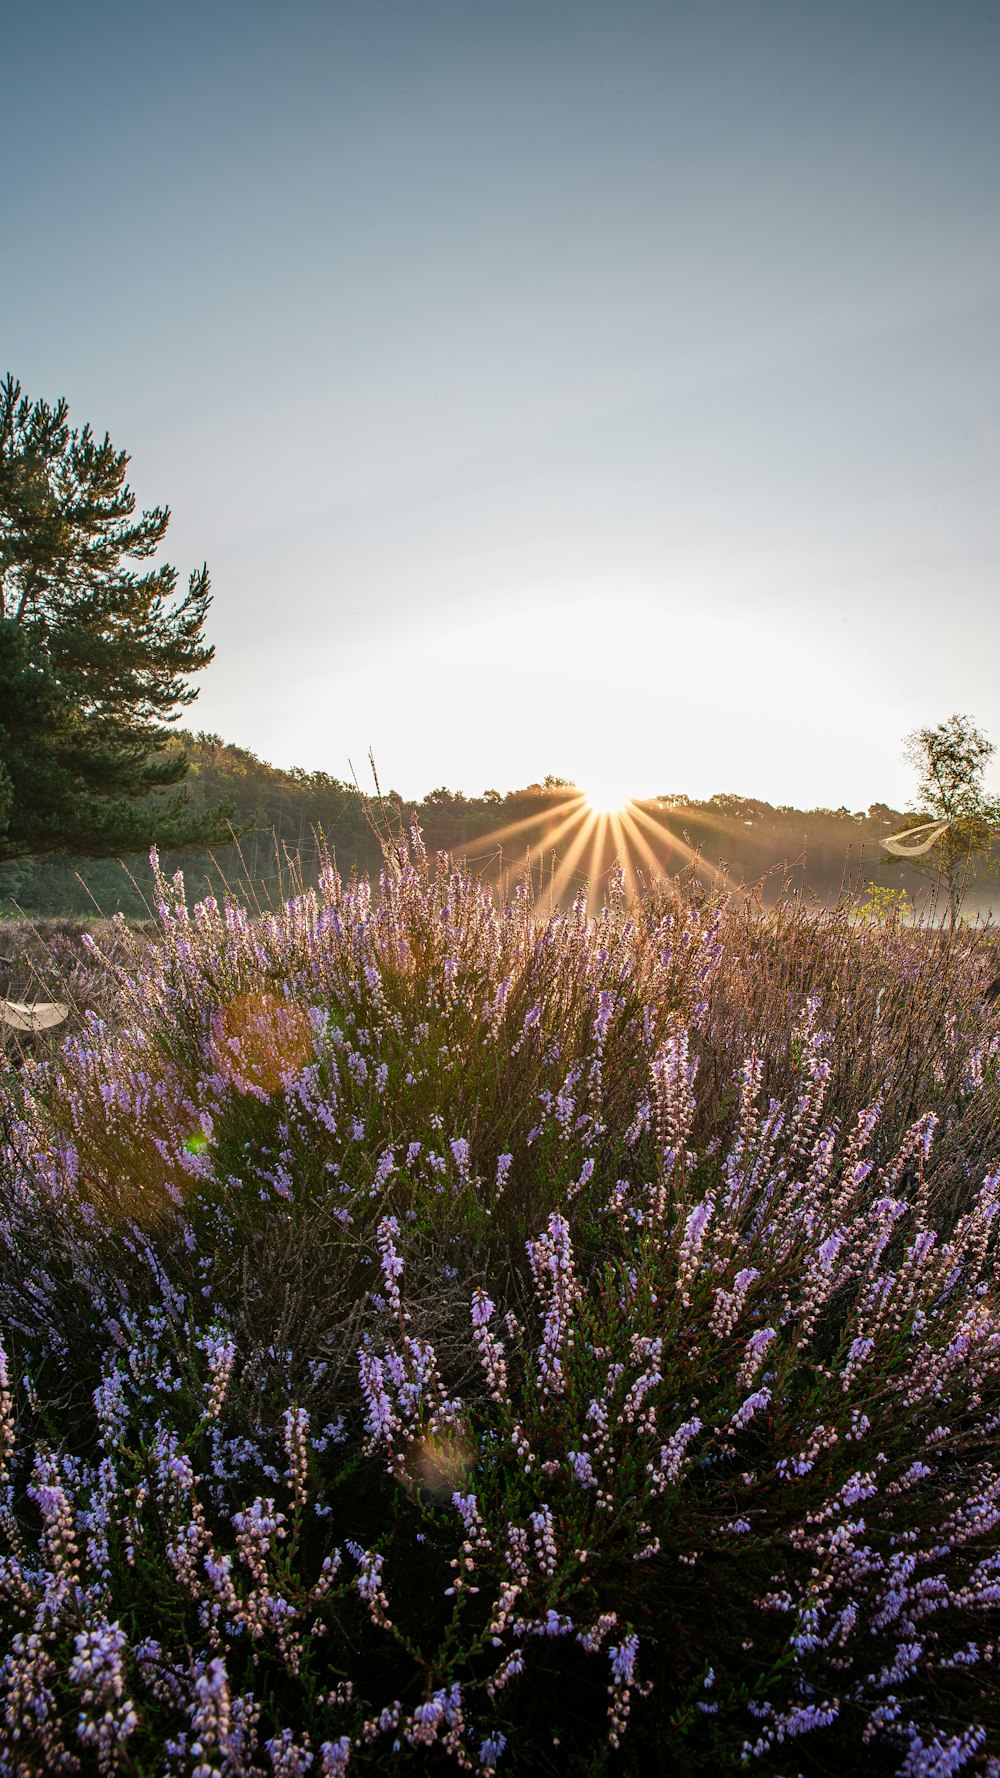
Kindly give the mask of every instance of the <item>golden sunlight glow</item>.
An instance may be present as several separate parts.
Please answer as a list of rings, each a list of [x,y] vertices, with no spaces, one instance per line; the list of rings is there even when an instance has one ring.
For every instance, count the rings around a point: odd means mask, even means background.
[[[563,784],[544,790],[538,785],[528,789],[534,806],[524,815],[522,796],[514,797],[513,819],[478,837],[458,853],[479,875],[493,875],[498,882],[510,881],[511,872],[524,871],[531,883],[535,907],[543,912],[569,905],[583,893],[590,912],[598,911],[607,886],[617,872],[629,899],[642,893],[649,884],[687,867],[708,882],[725,874],[699,854],[670,818],[672,811],[660,799],[643,800],[621,790],[622,779],[596,773],[588,790]]]
[[[605,777],[599,776],[589,781],[584,791],[588,808],[593,815],[608,816],[616,815],[629,806],[633,799],[632,792],[623,789],[622,780],[610,773]]]

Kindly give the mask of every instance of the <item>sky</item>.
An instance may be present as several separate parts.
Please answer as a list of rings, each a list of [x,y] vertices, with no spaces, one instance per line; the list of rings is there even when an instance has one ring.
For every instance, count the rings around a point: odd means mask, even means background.
[[[5,151],[0,161],[0,367],[128,451],[139,504],[172,507],[166,554],[184,573],[207,559],[215,594],[207,633],[217,652],[186,720],[280,763],[365,779],[371,748],[384,788],[506,791],[554,772],[603,797],[729,791],[802,807],[908,803],[916,784],[902,753],[906,732],[966,711],[1000,745],[1000,0],[427,0],[174,0],[169,8],[68,0],[8,0],[4,10]]]

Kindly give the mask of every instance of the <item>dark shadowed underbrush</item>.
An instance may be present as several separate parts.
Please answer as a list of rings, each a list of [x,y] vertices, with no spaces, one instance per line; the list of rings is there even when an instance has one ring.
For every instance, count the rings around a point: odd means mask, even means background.
[[[528,1773],[901,1773],[1000,1772],[1000,1712],[994,1678],[1000,1616],[1000,1350],[994,1279],[1000,1180],[1000,1033],[982,991],[991,974],[991,933],[938,934],[738,896],[697,901],[676,884],[539,919],[526,889],[500,901],[413,838],[373,886],[325,872],[319,889],[262,918],[209,901],[187,910],[181,884],[155,879],[163,933],[153,946],[116,926],[90,949],[102,987],[54,1056],[28,1057],[7,1090],[0,1240],[0,1750],[0,1774],[122,1771],[233,1778],[421,1770]]]

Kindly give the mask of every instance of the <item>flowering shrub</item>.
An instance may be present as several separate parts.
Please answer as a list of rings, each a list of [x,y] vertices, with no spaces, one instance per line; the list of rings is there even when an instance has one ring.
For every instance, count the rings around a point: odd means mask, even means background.
[[[141,1772],[228,1778],[452,1768],[472,1772],[828,1772],[834,1764],[913,1777],[1000,1770],[1000,1717],[994,1680],[1000,1601],[1000,1333],[994,1296],[997,1214],[995,1043],[957,950],[937,1053],[911,1050],[907,993],[934,1005],[942,963],[910,933],[852,935],[858,993],[873,970],[880,1005],[851,1056],[829,1021],[846,997],[844,934],[802,929],[793,988],[772,945],[781,920],[719,898],[697,907],[667,888],[630,907],[615,886],[597,920],[583,906],[538,920],[524,891],[501,903],[444,860],[429,864],[416,833],[377,885],[336,878],[263,918],[209,901],[187,911],[180,882],[156,881],[163,939],[50,1063],[27,1062],[8,1104],[0,1234],[0,1774]],[[909,1116],[914,1078],[930,1101]]]

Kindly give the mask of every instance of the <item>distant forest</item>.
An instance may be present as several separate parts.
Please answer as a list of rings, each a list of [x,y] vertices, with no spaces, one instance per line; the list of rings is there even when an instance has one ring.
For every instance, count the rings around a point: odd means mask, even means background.
[[[207,852],[164,853],[160,863],[168,875],[183,870],[191,901],[213,892],[220,900],[228,885],[266,906],[278,904],[293,885],[292,862],[306,883],[316,881],[324,844],[344,877],[355,871],[377,873],[383,864],[379,835],[419,824],[428,850],[458,853],[480,874],[513,878],[530,869],[537,890],[555,877],[568,847],[557,839],[560,808],[573,792],[567,781],[553,776],[504,795],[492,789],[472,798],[440,786],[415,803],[389,789],[379,798],[322,772],[278,768],[214,734],[179,732],[175,738],[190,760],[186,783],[194,808],[232,799],[243,834],[238,846]],[[872,879],[919,897],[927,881],[880,851],[879,839],[906,824],[906,815],[880,803],[856,813],[845,808],[800,810],[724,793],[701,801],[668,792],[642,803],[645,854],[630,853],[639,880],[652,876],[652,861],[668,875],[689,869],[709,883],[723,870],[734,883],[761,883],[768,899],[786,879],[823,900],[838,893],[846,878],[857,889]],[[22,859],[0,866],[0,913],[53,917],[124,914],[133,919],[149,914],[151,881],[147,857],[140,855],[121,860]],[[564,902],[588,881],[595,859],[585,853],[558,887]],[[615,864],[610,832],[598,861],[598,877]]]

